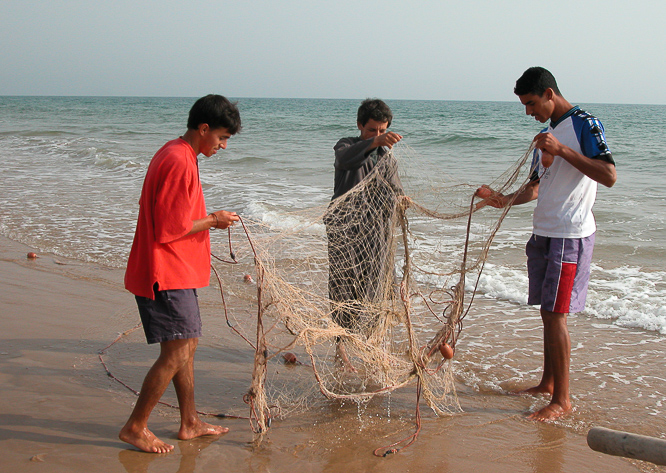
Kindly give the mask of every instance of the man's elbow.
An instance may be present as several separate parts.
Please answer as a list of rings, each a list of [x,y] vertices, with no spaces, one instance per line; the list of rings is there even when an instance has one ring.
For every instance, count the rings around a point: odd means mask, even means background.
[[[605,186],[609,188],[613,187],[617,180],[617,176],[616,171],[614,166],[613,166],[600,182]]]
[[[616,180],[615,176],[612,180],[610,180],[606,183],[604,185],[609,188],[612,188],[616,181]]]

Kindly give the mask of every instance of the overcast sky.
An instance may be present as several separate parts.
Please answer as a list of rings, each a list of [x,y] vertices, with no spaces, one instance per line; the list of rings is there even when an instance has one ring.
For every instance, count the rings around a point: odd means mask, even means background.
[[[551,2],[532,0],[423,1],[271,0],[159,0],[0,0],[0,95],[200,96],[212,92],[234,97],[363,98],[447,100],[516,100],[511,89],[525,68],[539,64],[553,72],[565,97],[574,103],[615,103],[666,104],[666,0],[556,0]]]

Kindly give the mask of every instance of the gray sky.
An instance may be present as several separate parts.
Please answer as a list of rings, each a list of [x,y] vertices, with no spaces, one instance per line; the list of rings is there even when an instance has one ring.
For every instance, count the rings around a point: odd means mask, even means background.
[[[666,25],[666,2],[662,0],[557,0],[549,2],[514,0],[421,1],[273,0],[132,0],[0,0],[0,95],[68,95],[199,96],[210,93],[241,97],[365,98],[445,100],[515,100],[511,89],[525,68],[539,64],[554,73],[564,96],[572,102],[666,104]]]

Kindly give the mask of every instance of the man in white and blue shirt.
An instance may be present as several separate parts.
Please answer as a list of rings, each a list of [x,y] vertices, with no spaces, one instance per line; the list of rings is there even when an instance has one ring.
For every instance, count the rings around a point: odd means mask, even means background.
[[[479,188],[476,193],[487,204],[498,208],[525,203],[538,199],[533,218],[533,234],[525,248],[528,259],[529,291],[528,304],[539,305],[544,328],[544,369],[541,382],[536,386],[520,392],[528,394],[548,394],[552,395],[550,404],[530,415],[531,419],[542,421],[554,419],[570,411],[572,407],[569,394],[570,340],[567,325],[567,315],[584,309],[596,228],[592,209],[596,196],[597,182],[611,188],[617,179],[614,161],[606,143],[603,126],[596,118],[572,105],[561,95],[553,75],[544,68],[534,67],[527,70],[517,81],[514,91],[525,107],[526,113],[542,123],[550,121],[550,125],[535,137],[534,171],[530,183],[520,192],[508,195],[499,194],[486,186]]]

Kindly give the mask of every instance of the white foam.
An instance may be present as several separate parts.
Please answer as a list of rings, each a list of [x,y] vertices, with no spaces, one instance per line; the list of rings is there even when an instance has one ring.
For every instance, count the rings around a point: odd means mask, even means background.
[[[594,264],[588,292],[588,302],[585,312],[596,317],[613,320],[616,324],[624,327],[639,328],[666,334],[666,286],[664,282],[665,273],[661,271],[649,272],[637,267],[625,266],[610,270],[606,270]]]
[[[482,294],[496,299],[509,301],[523,305],[527,305],[528,282],[527,273],[523,270],[519,270],[489,263],[486,263],[484,270],[479,280],[477,291]],[[473,285],[476,281],[468,281],[466,289],[473,290]]]
[[[305,216],[286,212],[279,209],[271,209],[267,204],[260,202],[251,202],[247,207],[247,212],[250,218],[260,222],[269,226],[272,231],[283,231],[288,230],[294,232],[300,232],[311,235],[323,235],[325,232],[325,227],[323,223],[313,223],[310,219]]]
[[[609,319],[619,326],[633,328],[638,328],[666,334],[666,286],[664,282],[665,272],[646,272],[640,268],[626,266],[609,270],[593,264],[586,305],[584,313],[602,319]],[[487,263],[478,285],[478,292],[492,298],[508,301],[523,305],[527,305],[528,283],[527,272],[523,269],[514,269]],[[466,290],[473,290],[473,281],[468,281]]]

